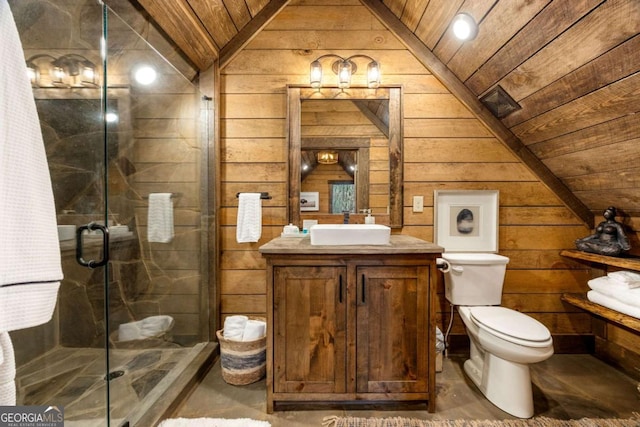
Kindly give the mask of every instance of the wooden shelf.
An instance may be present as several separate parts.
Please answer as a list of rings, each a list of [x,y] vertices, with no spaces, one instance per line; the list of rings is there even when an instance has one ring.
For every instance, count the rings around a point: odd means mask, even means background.
[[[566,293],[562,295],[561,299],[566,302],[607,320],[617,324],[631,329],[640,333],[640,319],[633,317],[605,307],[599,304],[589,301],[584,294]]]
[[[640,319],[624,314],[588,300],[585,294],[566,293],[561,296],[562,300],[568,303],[614,323],[631,329],[640,333]],[[631,270],[640,271],[640,258],[621,258],[601,255],[584,252],[577,250],[563,250],[560,255],[571,258]]]
[[[595,254],[584,252],[577,250],[562,250],[560,254],[563,256],[575,259],[597,263],[631,270],[640,271],[640,258],[622,257],[614,257]]]

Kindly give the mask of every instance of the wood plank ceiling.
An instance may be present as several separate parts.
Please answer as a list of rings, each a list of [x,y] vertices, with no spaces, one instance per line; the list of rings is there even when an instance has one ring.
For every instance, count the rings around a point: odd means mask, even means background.
[[[475,113],[518,155],[538,173],[552,175],[544,181],[565,189],[566,202],[579,210],[579,204],[599,216],[603,209],[612,204],[630,216],[640,216],[640,99],[640,0],[360,0],[388,27]],[[222,67],[290,1],[284,0],[137,0],[200,70],[208,69],[218,58]],[[520,109],[500,119],[493,116],[478,100],[498,85],[519,104]],[[458,12],[468,12],[479,24],[479,34],[475,40],[463,43],[453,37],[448,25]],[[304,0],[293,0],[292,5]]]

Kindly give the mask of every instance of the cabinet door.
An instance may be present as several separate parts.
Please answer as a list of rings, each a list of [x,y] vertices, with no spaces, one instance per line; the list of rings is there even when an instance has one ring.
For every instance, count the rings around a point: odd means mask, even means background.
[[[322,267],[274,267],[274,306],[273,310],[274,344],[273,352],[274,366],[274,392],[279,393],[343,393],[346,387],[345,361],[346,357],[345,334],[346,310],[346,269],[342,267],[320,266]]]
[[[428,345],[429,267],[409,266],[364,266],[357,269],[357,393],[416,393],[428,391]]]

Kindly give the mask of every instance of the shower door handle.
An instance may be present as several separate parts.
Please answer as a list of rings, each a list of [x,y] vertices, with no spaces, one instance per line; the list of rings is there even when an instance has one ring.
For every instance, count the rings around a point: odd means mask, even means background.
[[[106,265],[109,260],[109,233],[108,228],[94,222],[89,223],[89,224],[78,227],[76,235],[76,260],[80,265],[91,268],[95,268]],[[103,258],[99,261],[92,260],[86,261],[83,256],[83,232],[86,230],[90,231],[99,230],[102,232],[102,240]]]

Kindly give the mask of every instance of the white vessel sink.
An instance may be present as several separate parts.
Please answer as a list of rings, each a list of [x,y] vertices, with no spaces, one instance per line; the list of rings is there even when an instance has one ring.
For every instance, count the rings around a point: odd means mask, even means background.
[[[387,245],[390,241],[390,227],[376,224],[319,224],[311,227],[310,232],[311,245]]]

